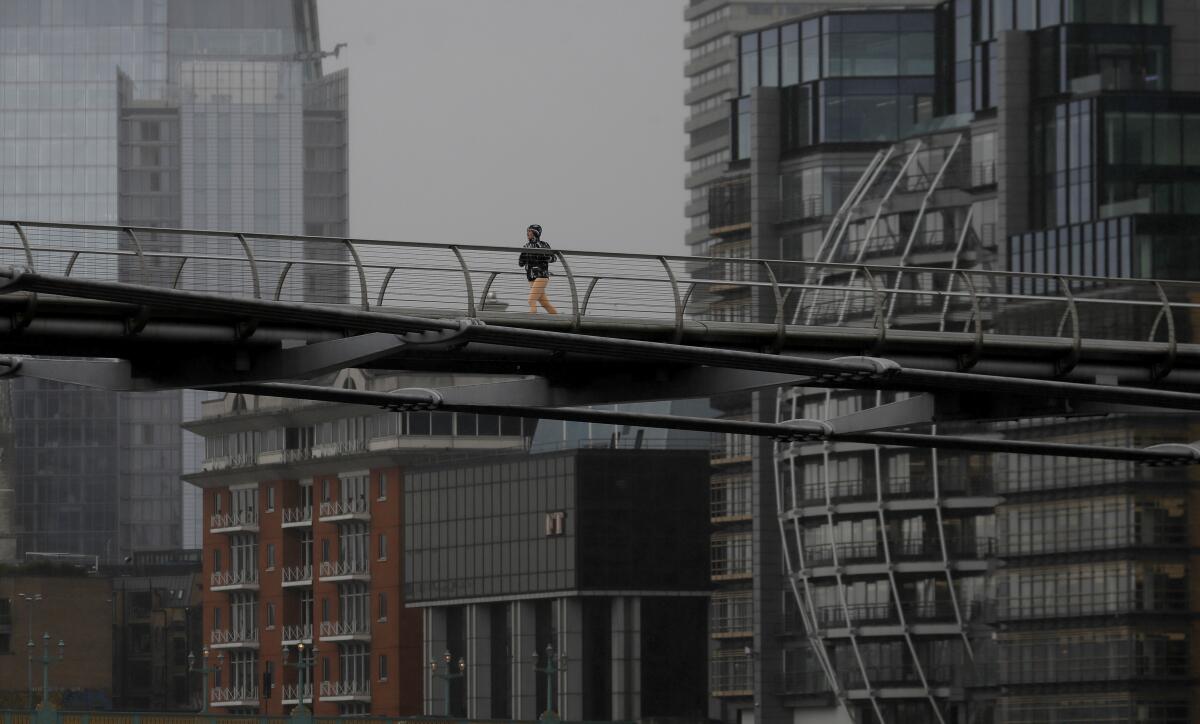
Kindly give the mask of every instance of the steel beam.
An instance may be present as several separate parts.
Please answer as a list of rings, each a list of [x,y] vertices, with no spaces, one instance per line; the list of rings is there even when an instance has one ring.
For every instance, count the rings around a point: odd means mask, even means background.
[[[1145,449],[970,437],[888,432],[837,433],[829,423],[817,420],[799,420],[771,423],[570,408],[547,408],[518,405],[487,405],[447,402],[437,391],[425,389],[403,390],[388,393],[285,383],[222,386],[222,390],[263,396],[293,398],[370,406],[393,410],[432,410],[575,421],[749,435],[789,442],[845,441],[879,445],[1103,459],[1126,460],[1152,465],[1183,465],[1200,463],[1200,447],[1175,445]]]

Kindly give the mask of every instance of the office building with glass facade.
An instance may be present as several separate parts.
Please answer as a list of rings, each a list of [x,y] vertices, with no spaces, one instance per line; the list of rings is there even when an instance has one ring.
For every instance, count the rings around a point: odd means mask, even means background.
[[[732,440],[723,466],[741,471],[740,487],[712,488],[716,542],[741,555],[737,576],[718,580],[710,615],[711,713],[726,721],[995,722],[1098,721],[1183,722],[1196,720],[1191,612],[1200,608],[1189,589],[1190,473],[1118,463],[849,445],[763,444]],[[739,87],[728,105],[730,156],[709,192],[709,231],[718,246],[748,257],[921,267],[921,285],[953,290],[953,270],[1010,270],[1052,274],[1026,283],[1089,292],[1053,274],[1193,278],[1200,274],[1189,237],[1200,221],[1193,189],[1200,167],[1187,146],[1200,89],[1200,7],[1176,0],[953,0],[901,9],[824,12],[762,25],[738,36]],[[988,422],[988,433],[1016,438],[1140,446],[1195,438],[1191,419],[1165,415]],[[1037,334],[1060,323],[1061,309],[991,309],[979,318],[956,301],[931,296],[886,308],[888,328],[960,330],[982,323],[1007,332]],[[723,405],[727,414],[763,420],[828,419],[904,399],[905,395],[797,388],[755,394]],[[778,311],[805,324],[867,323],[875,312],[816,292],[779,311],[772,296],[730,292],[712,294],[705,313],[720,319],[773,320]],[[1145,319],[1082,319],[1084,333],[1104,337],[1107,324],[1167,334],[1151,315]],[[865,283],[850,265],[813,283]]]
[[[315,0],[264,0],[248,3],[225,0],[0,0],[0,218],[172,228],[243,228],[282,233],[347,234],[346,73],[322,74]],[[15,436],[4,461],[12,463],[18,552],[49,550],[95,554],[116,561],[135,550],[200,545],[198,499],[181,491],[180,473],[200,461],[197,440],[179,432],[180,420],[199,415],[199,396],[172,392],[131,395],[88,391],[56,383],[19,379],[9,383]],[[94,239],[99,247],[137,244],[144,252],[164,254],[217,251],[168,233],[120,234]],[[75,273],[111,275],[169,284],[177,273],[175,260],[158,256],[144,269],[75,269]],[[222,270],[195,263],[185,272],[215,290],[223,284]]]
[[[405,471],[405,600],[424,616],[424,660],[441,662],[449,651],[451,665],[462,659],[464,678],[452,681],[447,692],[431,667],[427,672],[425,713],[484,719],[534,720],[544,713],[547,700],[563,720],[637,720],[660,716],[703,717],[706,708],[704,639],[709,582],[707,498],[709,450],[623,448],[606,446],[529,454],[521,453],[411,467]],[[549,677],[536,670],[547,666],[546,651],[565,668]]]
[[[374,411],[370,408],[229,394],[204,403],[202,419],[186,425],[204,441],[204,469],[187,477],[202,493],[205,514],[202,636],[212,655],[223,652],[225,668],[210,681],[209,704],[215,711],[281,715],[302,702],[320,716],[363,714],[398,716],[422,713],[421,613],[405,608],[405,490],[408,468],[438,455],[528,448],[534,424],[515,418],[447,413]],[[391,390],[415,384],[436,387],[465,383],[452,375],[401,378],[347,369],[322,382],[341,388]],[[302,651],[308,669],[295,668]]]

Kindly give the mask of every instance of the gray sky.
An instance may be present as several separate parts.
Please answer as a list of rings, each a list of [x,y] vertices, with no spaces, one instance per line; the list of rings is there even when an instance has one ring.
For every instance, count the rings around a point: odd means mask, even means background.
[[[350,67],[351,179],[351,229],[353,236],[440,242],[521,244],[527,224],[541,223],[547,240],[557,247],[683,254],[684,216],[684,38],[683,0],[319,0],[322,46],[348,42],[348,52],[325,68]]]

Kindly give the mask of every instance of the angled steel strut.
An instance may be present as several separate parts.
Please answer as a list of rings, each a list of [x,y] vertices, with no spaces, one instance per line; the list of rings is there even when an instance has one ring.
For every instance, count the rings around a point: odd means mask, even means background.
[[[952,436],[889,432],[836,433],[830,423],[818,420],[796,420],[780,423],[741,421],[655,414],[603,411],[578,408],[549,408],[514,405],[481,405],[447,402],[438,391],[427,389],[407,389],[388,393],[288,383],[266,383],[220,387],[224,391],[264,396],[302,399],[372,406],[394,411],[445,411],[652,427],[768,437],[785,442],[852,442],[895,446],[1103,459],[1126,460],[1157,466],[1200,464],[1200,448],[1189,445],[1164,445],[1145,449]]]

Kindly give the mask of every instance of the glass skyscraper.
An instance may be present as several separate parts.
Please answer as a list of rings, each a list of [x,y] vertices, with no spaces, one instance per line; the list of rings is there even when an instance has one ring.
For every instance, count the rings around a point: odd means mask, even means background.
[[[99,223],[166,228],[212,228],[342,235],[347,234],[347,73],[322,73],[315,0],[0,0],[0,219]],[[181,491],[180,473],[199,463],[200,451],[178,423],[199,413],[198,394],[170,392],[131,395],[87,390],[35,379],[9,382],[14,423],[12,456],[18,553],[43,550],[90,553],[115,561],[137,549],[200,546],[199,506],[192,491]],[[140,245],[149,252],[222,253],[214,241],[165,233],[141,234]],[[225,269],[199,263],[188,266],[190,280],[219,291]],[[149,283],[169,283],[172,273],[151,262]],[[124,244],[115,235],[96,244]]]

